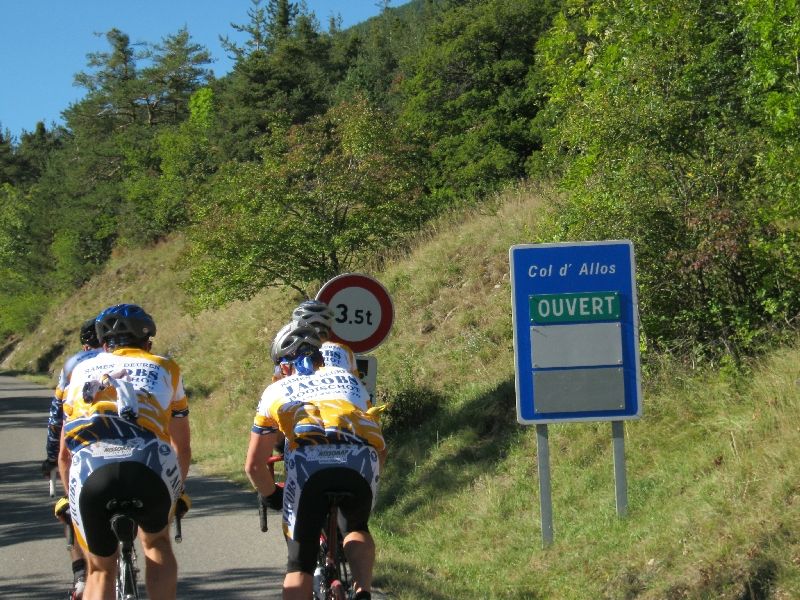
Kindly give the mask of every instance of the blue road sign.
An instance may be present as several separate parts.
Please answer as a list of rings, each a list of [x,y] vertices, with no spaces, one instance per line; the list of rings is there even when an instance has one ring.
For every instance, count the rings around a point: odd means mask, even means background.
[[[635,282],[635,267],[632,242],[625,240],[609,241],[519,245],[512,246],[509,251],[511,279],[518,422],[525,424],[534,424],[573,421],[611,421],[640,418],[641,414],[641,387],[638,336],[638,313]]]

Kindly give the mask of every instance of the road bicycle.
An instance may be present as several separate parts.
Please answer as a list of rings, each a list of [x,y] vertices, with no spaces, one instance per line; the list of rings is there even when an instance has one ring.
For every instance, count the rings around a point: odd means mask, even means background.
[[[344,500],[352,498],[353,494],[349,492],[326,492],[325,496],[328,502],[329,509],[325,524],[320,533],[319,552],[313,579],[313,600],[346,600],[351,581],[351,575],[343,547],[341,530],[338,523],[339,511],[338,507]],[[259,502],[259,512],[261,532],[268,532],[266,507]],[[274,455],[267,460],[268,466],[274,478],[274,464],[283,460],[283,455]]]
[[[110,518],[110,526],[119,544],[116,583],[116,600],[139,600],[137,580],[138,568],[136,562],[136,554],[134,543],[138,528],[135,518],[135,512],[143,507],[143,503],[138,499],[134,498],[127,500],[111,499],[105,507],[113,514]]]
[[[105,507],[113,514],[110,518],[111,529],[118,541],[119,547],[115,590],[117,600],[139,600],[138,583],[138,572],[136,550],[134,544],[138,529],[135,513],[144,506],[139,499],[134,498],[127,500],[112,499]],[[177,544],[182,542],[181,514],[176,511],[174,520],[175,528],[174,540]]]
[[[320,534],[320,545],[317,565],[314,576],[314,600],[346,600],[348,591],[350,587],[350,571],[343,548],[341,531],[338,524],[338,507],[341,502],[353,498],[353,494],[348,492],[326,492],[325,496],[328,502],[328,515],[325,527]]]

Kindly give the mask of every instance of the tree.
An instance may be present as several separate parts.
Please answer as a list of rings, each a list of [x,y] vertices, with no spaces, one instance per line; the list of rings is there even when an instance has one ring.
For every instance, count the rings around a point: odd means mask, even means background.
[[[143,101],[148,108],[148,124],[176,124],[185,121],[189,113],[189,99],[193,93],[210,82],[213,74],[207,67],[212,60],[207,49],[201,45],[191,42],[191,36],[185,27],[175,34],[165,37],[161,43],[153,45],[151,51],[146,57],[153,63],[141,71],[141,76],[145,80],[148,97]]]
[[[488,0],[484,2],[455,3],[431,29],[429,38],[419,55],[405,67],[410,74],[403,86],[404,106],[403,117],[429,148],[432,161],[429,184],[435,193],[451,201],[479,197],[498,188],[503,183],[523,176],[525,159],[537,147],[528,124],[539,107],[526,92],[525,79],[533,64],[535,43],[540,34],[548,27],[558,2],[518,2],[514,0]]]
[[[46,290],[41,285],[46,257],[37,243],[38,237],[33,230],[34,219],[30,213],[30,204],[19,189],[7,183],[1,183],[0,188],[0,278],[4,282],[0,289],[0,339],[4,339],[12,334],[27,331],[36,323],[47,302]]]
[[[12,184],[19,183],[23,177],[24,168],[17,154],[16,149],[13,143],[13,139],[9,131],[4,132],[0,129],[0,185],[7,183]]]
[[[332,64],[343,74],[335,79],[339,81],[333,97],[342,100],[358,95],[364,95],[374,104],[385,110],[396,110],[399,102],[397,84],[400,71],[400,61],[407,42],[411,36],[411,26],[395,15],[384,1],[380,16],[364,24],[352,32],[338,33],[335,24],[331,25],[333,43],[332,50]],[[425,22],[420,19],[419,26]]]
[[[287,118],[275,123],[261,163],[227,163],[217,174],[208,193],[197,199],[188,263],[193,267],[188,283],[197,308],[221,305],[232,300],[248,298],[267,286],[287,286],[305,293],[307,286],[321,282],[391,248],[429,215],[414,167],[414,156],[397,143],[391,120],[363,101],[342,104],[302,125],[290,125]]]
[[[719,0],[707,3],[664,1],[621,5],[610,0],[574,2],[556,20],[553,28],[538,46],[538,63],[547,85],[535,91],[547,95],[547,108],[538,115],[536,126],[544,137],[543,153],[530,163],[546,164],[562,175],[561,182],[569,193],[544,239],[567,240],[629,238],[636,243],[639,295],[644,332],[651,347],[663,349],[686,345],[699,352],[727,350],[731,355],[753,349],[775,325],[800,313],[800,247],[797,233],[783,226],[790,213],[773,200],[762,164],[773,145],[774,135],[753,118],[754,113],[752,64],[741,57],[757,57],[743,27],[742,2]],[[774,181],[783,193],[793,186],[783,174]]]
[[[26,184],[31,184],[38,180],[45,171],[52,156],[63,148],[68,135],[64,127],[54,127],[48,131],[43,122],[38,122],[33,132],[23,131],[17,152],[20,159],[24,163],[26,172],[23,179]]]
[[[251,28],[258,37],[258,45],[253,39],[252,49],[247,53],[241,48],[232,74],[215,86],[215,97],[218,101],[217,122],[212,136],[221,146],[221,162],[228,160],[256,160],[261,137],[269,134],[269,123],[277,113],[288,114],[292,123],[302,123],[310,117],[324,112],[329,105],[330,74],[328,67],[329,39],[320,33],[317,22],[307,14],[289,11],[289,23],[277,24],[271,20],[261,23],[261,18],[266,16],[256,12]],[[270,18],[287,18],[284,12],[270,12]]]

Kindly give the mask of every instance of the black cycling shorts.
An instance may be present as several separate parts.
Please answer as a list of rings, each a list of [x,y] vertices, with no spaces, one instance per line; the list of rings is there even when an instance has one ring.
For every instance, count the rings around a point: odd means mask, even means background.
[[[339,505],[340,523],[344,528],[344,534],[355,531],[369,532],[368,525],[372,504],[372,492],[369,484],[360,473],[352,469],[340,467],[322,469],[313,474],[303,486],[301,494],[294,532],[294,539],[287,539],[288,555],[287,572],[301,571],[309,574],[313,574],[318,558],[320,532],[325,525],[328,512],[328,502],[324,492],[350,492],[354,498],[345,500]]]
[[[111,499],[123,500],[138,499],[142,504],[142,508],[134,510],[132,514],[140,527],[147,533],[157,533],[167,526],[172,505],[170,493],[160,475],[142,463],[134,461],[120,461],[104,465],[91,473],[82,486],[79,499],[79,509],[84,525],[88,550],[94,554],[106,557],[113,555],[117,548],[118,542],[110,527],[110,519],[113,513],[106,508]]]

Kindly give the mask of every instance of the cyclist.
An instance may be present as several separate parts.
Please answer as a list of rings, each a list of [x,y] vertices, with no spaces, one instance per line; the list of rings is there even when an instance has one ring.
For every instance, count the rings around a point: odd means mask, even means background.
[[[106,506],[111,499],[138,500],[143,504],[134,514],[139,526],[139,536],[146,559],[146,586],[150,599],[175,599],[177,584],[177,564],[170,541],[169,522],[177,502],[187,509],[191,503],[182,491],[191,458],[189,412],[179,367],[173,360],[151,353],[151,338],[156,332],[155,322],[139,305],[121,304],[106,308],[96,319],[97,335],[106,352],[81,362],[73,372],[64,403],[65,418],[59,462],[62,478],[69,482],[69,508],[78,541],[84,549],[89,565],[85,598],[114,598],[117,542],[109,523],[111,513]]]
[[[288,550],[288,561],[283,590],[283,599],[306,598],[311,597],[313,574],[319,548],[319,535],[328,509],[324,495],[325,491],[349,491],[354,499],[341,503],[340,508],[344,523],[344,548],[353,576],[355,599],[369,599],[376,547],[368,528],[368,521],[375,498],[381,465],[385,459],[386,447],[379,423],[368,413],[368,393],[362,382],[346,369],[325,366],[321,352],[322,341],[314,328],[295,324],[292,328],[284,328],[280,337],[275,341],[276,357],[282,365],[288,365],[289,375],[268,386],[261,396],[251,433],[245,466],[245,471],[264,505],[283,510],[283,528]],[[286,475],[285,488],[276,486],[266,462],[272,453],[279,433],[286,437],[285,458]]]
[[[61,432],[63,424],[63,406],[64,394],[74,369],[77,364],[102,352],[101,344],[97,338],[95,327],[95,318],[83,322],[79,334],[79,340],[81,344],[81,350],[67,359],[60,372],[56,388],[51,403],[49,415],[45,449],[46,457],[41,466],[43,476],[49,478],[53,469],[57,469]],[[73,582],[72,599],[80,600],[85,586],[86,574],[86,561],[79,546],[73,544],[69,550],[72,563]]]

